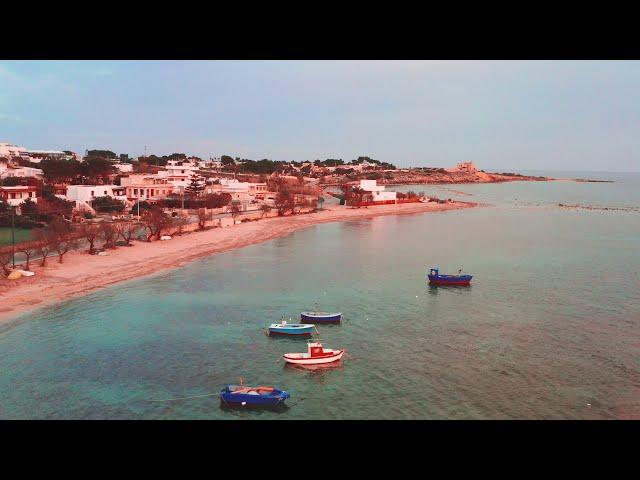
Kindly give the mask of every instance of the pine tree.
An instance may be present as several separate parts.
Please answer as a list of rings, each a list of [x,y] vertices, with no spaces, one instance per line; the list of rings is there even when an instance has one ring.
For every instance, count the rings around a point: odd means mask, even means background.
[[[200,178],[197,174],[193,174],[190,179],[191,183],[185,188],[185,193],[189,196],[195,197],[199,196],[202,191],[203,191],[205,187]]]

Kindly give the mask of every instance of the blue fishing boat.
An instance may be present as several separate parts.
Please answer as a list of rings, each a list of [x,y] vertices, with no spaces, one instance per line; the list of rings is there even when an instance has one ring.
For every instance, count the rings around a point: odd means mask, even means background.
[[[284,320],[282,320],[281,323],[275,324],[271,324],[269,327],[269,335],[276,335],[295,336],[308,337],[312,335],[315,329],[315,325],[311,324],[295,323],[288,323]]]
[[[472,275],[462,275],[460,269],[458,275],[447,275],[439,274],[439,267],[435,267],[430,269],[429,274],[427,275],[430,284],[445,286],[449,285],[456,286],[468,286],[470,282],[473,277]]]
[[[340,323],[341,319],[341,313],[317,312],[301,312],[300,316],[301,320],[314,324],[321,323]]]
[[[221,391],[220,398],[222,403],[229,406],[238,406],[247,407],[251,406],[258,407],[272,407],[283,404],[286,399],[290,398],[289,393],[274,387],[262,386],[252,387],[244,385],[228,385]]]

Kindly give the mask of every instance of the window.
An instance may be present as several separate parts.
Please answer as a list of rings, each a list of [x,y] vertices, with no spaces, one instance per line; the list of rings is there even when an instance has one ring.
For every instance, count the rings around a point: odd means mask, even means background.
[[[138,189],[134,189],[133,191],[135,196],[136,195],[137,197],[138,193]]]
[[[104,195],[107,196],[107,191],[104,191]]]
[[[94,197],[94,191],[91,191],[91,196]]]

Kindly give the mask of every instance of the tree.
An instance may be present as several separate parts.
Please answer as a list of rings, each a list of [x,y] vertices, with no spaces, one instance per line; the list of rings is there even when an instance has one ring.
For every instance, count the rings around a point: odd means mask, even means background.
[[[87,157],[95,157],[99,158],[116,159],[117,155],[112,151],[108,150],[88,150],[87,153]]]
[[[100,226],[94,223],[84,223],[80,226],[79,233],[79,237],[85,239],[89,244],[89,248],[88,253],[93,254],[95,250],[94,246],[95,242],[99,237],[101,233]]]
[[[205,187],[202,182],[201,177],[194,173],[190,179],[190,184],[185,188],[185,192],[187,196],[193,197],[197,197],[201,194]]]
[[[116,224],[116,229],[117,233],[123,240],[128,246],[133,238],[133,237],[140,227],[140,223],[130,222],[120,222]]]
[[[232,198],[231,194],[224,192],[226,193],[210,194],[205,195],[203,200],[205,208],[219,208],[223,207],[227,205],[231,202]]]
[[[90,181],[97,183],[97,179],[101,178],[103,179],[117,172],[112,162],[108,158],[100,157],[93,157],[89,156],[81,163],[80,172],[83,176],[88,177]]]
[[[59,263],[63,263],[63,258],[66,253],[77,244],[77,235],[73,235],[70,224],[60,216],[55,216],[46,228],[47,233],[48,245],[58,253],[58,259]]]
[[[74,179],[80,175],[81,169],[81,163],[75,160],[69,160],[49,158],[42,160],[39,165],[39,168],[43,170],[43,176],[47,183],[58,183],[62,182],[67,183],[72,183]]]
[[[30,260],[31,256],[37,252],[39,247],[39,242],[35,241],[26,241],[16,245],[16,251],[24,254],[26,259],[25,270],[30,270]]]
[[[341,200],[340,205],[347,205],[350,201],[352,197],[353,193],[352,192],[352,186],[347,183],[346,183],[339,186],[340,190],[342,191],[342,195],[338,198]]]
[[[9,275],[11,271],[9,267],[9,263],[11,263],[13,258],[13,250],[11,246],[7,246],[3,247],[0,247],[0,266],[6,275]]]
[[[353,205],[355,204],[359,209],[360,205],[359,204],[363,202],[363,198],[366,192],[360,188],[359,187],[355,187],[351,189],[351,199],[350,204]]]
[[[145,210],[142,216],[142,221],[144,225],[148,230],[147,241],[151,241],[154,236],[159,240],[163,230],[167,228],[171,225],[171,218],[165,214],[162,208],[154,205],[151,209]]]
[[[112,249],[116,249],[115,242],[117,235],[117,231],[114,224],[109,222],[103,222],[99,224],[100,229],[100,233],[104,241],[104,248]]]
[[[205,230],[206,226],[206,221],[207,217],[206,210],[207,209],[202,208],[198,209],[198,229],[201,230]]]
[[[41,256],[41,261],[40,266],[43,267],[46,265],[46,260],[47,258],[53,250],[52,245],[52,231],[45,229],[38,229],[34,232],[34,236],[38,244],[38,252]]]
[[[271,211],[271,207],[270,206],[266,204],[262,204],[260,208],[261,210],[261,218],[264,218],[264,216],[268,216],[269,212]]]
[[[146,201],[139,201],[135,204],[134,204],[130,212],[133,216],[138,214],[138,209],[139,209],[141,213],[141,217],[143,215],[145,211],[151,210],[154,206],[154,205]]]
[[[233,219],[235,220],[235,219],[240,213],[242,211],[240,202],[236,200],[235,200],[231,202],[231,204],[230,211]]]
[[[27,198],[25,201],[20,204],[20,210],[22,215],[27,215],[31,217],[37,217],[38,212],[38,208],[37,203],[33,202],[31,198]]]
[[[97,211],[102,212],[107,212],[111,213],[116,212],[122,212],[125,208],[125,203],[117,199],[107,196],[101,196],[93,199],[92,204],[93,208]]]
[[[275,206],[278,212],[278,216],[283,216],[286,212],[286,211],[291,209],[294,203],[293,196],[289,191],[285,190],[277,193],[275,200]]]
[[[176,229],[170,234],[171,236],[182,235],[184,228],[189,222],[187,217],[183,216],[179,216],[175,217],[171,217],[169,226]]]

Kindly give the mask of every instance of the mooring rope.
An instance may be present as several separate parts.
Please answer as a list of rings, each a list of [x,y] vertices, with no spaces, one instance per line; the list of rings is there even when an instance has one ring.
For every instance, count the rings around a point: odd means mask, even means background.
[[[206,394],[191,396],[183,397],[179,397],[167,399],[154,400],[150,400],[148,401],[155,402],[164,402],[180,400],[188,399],[205,397],[214,396],[220,395],[220,393],[212,393],[210,394]]]

